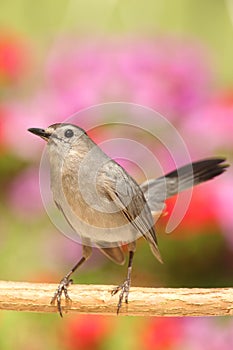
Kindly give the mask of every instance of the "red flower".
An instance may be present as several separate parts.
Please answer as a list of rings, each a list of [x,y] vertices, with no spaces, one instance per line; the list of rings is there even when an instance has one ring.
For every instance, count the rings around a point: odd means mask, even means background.
[[[196,233],[201,232],[203,228],[209,227],[218,226],[217,222],[218,220],[216,213],[216,209],[217,205],[216,198],[214,191],[211,191],[210,184],[204,184],[203,186],[194,189],[192,195],[191,201],[187,211],[178,227],[179,232],[185,232],[192,233]],[[172,197],[171,199],[167,200],[166,205],[166,209],[167,215],[162,219],[167,221],[172,212],[176,201],[176,197]]]
[[[0,81],[7,82],[14,82],[23,76],[25,72],[28,67],[28,50],[22,40],[18,37],[14,35],[7,33],[3,33],[0,37]]]
[[[101,348],[103,340],[107,337],[112,319],[104,317],[95,315],[80,315],[71,318],[67,321],[63,335],[63,342],[67,349],[72,350],[78,349],[79,350],[88,350],[97,349]]]
[[[176,318],[170,317],[172,318],[151,318],[149,322],[146,325],[146,327],[143,332],[142,340],[142,344],[141,348],[147,350],[155,349],[158,350],[163,350],[178,349],[180,343],[182,339],[183,331],[183,323],[182,319]]]

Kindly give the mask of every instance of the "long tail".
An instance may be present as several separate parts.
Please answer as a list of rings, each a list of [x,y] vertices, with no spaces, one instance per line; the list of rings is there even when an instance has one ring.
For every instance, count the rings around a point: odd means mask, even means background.
[[[209,180],[221,174],[226,170],[229,165],[225,163],[226,159],[224,158],[211,158],[199,161],[186,165],[163,176],[156,179],[152,179],[145,182],[141,185],[141,189],[142,189],[151,211],[159,211],[163,208],[164,202],[166,199],[171,197],[182,191],[187,189],[193,186]]]

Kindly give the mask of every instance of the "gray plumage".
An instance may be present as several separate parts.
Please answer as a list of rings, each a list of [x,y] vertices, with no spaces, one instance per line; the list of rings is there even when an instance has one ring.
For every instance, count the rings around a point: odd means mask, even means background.
[[[53,124],[45,130],[34,128],[28,130],[46,140],[50,163],[51,188],[55,203],[70,225],[80,237],[83,245],[83,255],[81,259],[67,275],[62,279],[51,302],[57,301],[58,309],[62,316],[61,297],[63,292],[68,300],[67,288],[70,283],[70,275],[91,255],[91,246],[95,244],[105,255],[116,263],[123,264],[125,260],[122,245],[127,244],[129,252],[128,274],[125,282],[114,290],[113,295],[121,290],[117,311],[119,312],[123,298],[128,302],[128,297],[133,256],[136,248],[136,240],[143,236],[148,242],[155,257],[162,263],[155,232],[153,214],[155,212],[160,213],[163,209],[165,200],[183,190],[221,174],[227,167],[223,158],[216,158],[204,160],[190,164],[157,179],[153,179],[145,182],[140,186],[136,182],[122,167],[104,153],[88,136],[83,129],[71,124]]]
[[[161,212],[163,209],[165,200],[179,193],[196,185],[209,180],[221,174],[225,171],[228,166],[225,162],[225,158],[211,158],[191,163],[184,166],[165,175],[156,179],[151,179],[141,184],[141,188],[147,201],[149,207],[152,212]]]

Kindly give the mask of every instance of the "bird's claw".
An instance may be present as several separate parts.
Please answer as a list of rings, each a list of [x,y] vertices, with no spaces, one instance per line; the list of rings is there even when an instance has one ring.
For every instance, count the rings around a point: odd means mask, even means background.
[[[69,277],[64,277],[60,282],[56,291],[50,303],[50,304],[54,305],[55,303],[57,304],[57,308],[61,317],[63,317],[61,303],[61,298],[63,293],[64,293],[66,305],[68,306],[72,301],[68,294],[68,289],[69,285],[73,283],[73,280],[68,278]]]
[[[123,299],[125,299],[125,303],[128,304],[128,298],[130,286],[130,279],[126,279],[123,284],[120,285],[115,288],[111,291],[111,294],[112,296],[116,294],[120,291],[119,300],[117,306],[117,315],[119,314],[122,304]]]

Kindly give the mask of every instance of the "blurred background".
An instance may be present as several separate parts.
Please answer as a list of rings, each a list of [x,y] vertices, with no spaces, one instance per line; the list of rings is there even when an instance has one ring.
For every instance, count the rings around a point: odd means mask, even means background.
[[[233,52],[233,1],[208,0],[203,2],[193,0],[103,1],[66,1],[62,0],[33,2],[25,0],[0,0],[0,214],[0,260],[2,280],[42,282],[58,282],[80,257],[81,247],[62,235],[50,221],[43,207],[39,185],[39,165],[44,143],[27,132],[28,127],[45,127],[55,122],[63,121],[71,115],[86,107],[105,102],[120,101],[131,102],[147,106],[163,114],[176,128],[186,143],[192,159],[210,156],[226,156],[231,165],[233,156],[233,76],[232,72]],[[56,314],[34,314],[0,311],[0,349],[59,349],[63,350],[84,349],[192,349],[233,349],[233,318],[159,318],[103,317],[87,315],[65,315],[63,320]],[[233,193],[232,168],[227,173],[207,184],[202,185],[194,190],[191,204],[182,222],[170,236],[164,233],[167,221],[174,205],[174,199],[167,203],[166,215],[156,225],[161,252],[165,263],[161,266],[153,257],[146,242],[140,240],[135,258],[132,284],[136,286],[171,287],[225,287],[233,285]],[[126,267],[120,267],[112,263],[99,253],[95,251],[89,262],[74,275],[74,283],[119,284],[125,278]],[[140,142],[148,147],[160,161],[164,172],[173,169],[171,158],[146,135],[140,136]],[[96,128],[90,135],[99,142],[112,137],[111,128],[101,129]],[[141,182],[144,177],[127,161],[124,166]],[[111,122],[114,116],[104,117],[97,115],[92,124]],[[151,119],[151,131],[157,130]],[[162,175],[158,173],[151,173],[152,177]]]

